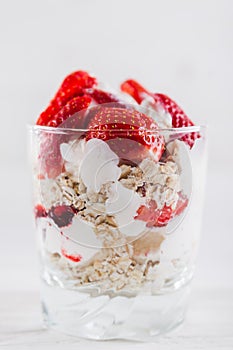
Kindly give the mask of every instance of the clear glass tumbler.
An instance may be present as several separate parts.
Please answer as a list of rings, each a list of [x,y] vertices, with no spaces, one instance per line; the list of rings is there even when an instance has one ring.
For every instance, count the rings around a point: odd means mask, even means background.
[[[106,128],[101,131],[72,129],[72,122],[59,128],[34,126],[29,128],[31,144],[31,157],[33,170],[34,208],[40,263],[41,289],[43,314],[46,325],[76,336],[100,340],[107,339],[115,339],[152,340],[157,335],[172,329],[183,321],[186,309],[190,283],[193,274],[199,239],[203,199],[206,156],[206,127],[196,126],[175,129],[139,130],[144,139],[154,143],[154,149],[158,150],[163,143],[163,156],[157,161],[152,150],[137,141],[138,131],[124,129],[114,130],[114,135],[110,137],[112,130]],[[195,139],[194,145],[191,149],[188,142]]]

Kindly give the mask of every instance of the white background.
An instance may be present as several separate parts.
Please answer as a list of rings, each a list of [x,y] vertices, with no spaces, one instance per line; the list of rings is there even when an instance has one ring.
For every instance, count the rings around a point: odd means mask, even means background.
[[[230,222],[232,217],[233,139],[233,0],[115,0],[74,0],[6,1],[0,0],[0,118],[1,122],[0,149],[1,182],[0,221],[1,242],[0,247],[0,288],[5,289],[35,290],[38,286],[36,256],[30,199],[30,177],[27,165],[26,142],[26,123],[34,123],[39,113],[44,109],[63,78],[74,70],[82,69],[92,72],[115,88],[125,79],[131,77],[136,79],[153,91],[166,93],[179,102],[194,122],[209,125],[209,157],[202,239],[195,281],[195,285],[201,288],[233,287],[233,231]]]

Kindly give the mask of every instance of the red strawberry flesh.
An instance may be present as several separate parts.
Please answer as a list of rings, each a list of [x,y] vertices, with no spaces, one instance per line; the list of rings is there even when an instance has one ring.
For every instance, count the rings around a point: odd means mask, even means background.
[[[95,85],[97,84],[96,78],[93,77],[88,74],[87,72],[83,71],[76,71],[67,76],[64,80],[61,86],[60,91],[61,91],[72,86],[75,86],[83,88],[91,88]]]
[[[43,140],[41,144],[39,160],[41,169],[40,168],[40,173],[48,177],[49,178],[55,178],[62,172],[63,168],[63,160],[60,151],[60,145],[63,141],[62,140],[62,136],[60,135],[47,134],[43,135]]]
[[[72,207],[65,205],[57,205],[59,206],[54,206],[49,210],[48,215],[54,222],[59,228],[69,226],[72,222],[72,220],[75,214],[75,209],[74,211]]]
[[[162,227],[167,225],[171,219],[183,213],[188,204],[188,200],[186,196],[185,196],[180,192],[178,193],[179,197],[179,198],[175,208],[176,209],[172,209],[172,207],[165,204],[164,205],[160,210],[157,206],[157,205],[156,201],[152,200],[150,200],[148,204],[140,206],[138,210],[137,211],[137,215],[135,219],[147,222],[147,227]]]
[[[157,110],[162,107],[165,111],[171,115],[172,119],[172,126],[175,128],[179,128],[193,126],[194,124],[177,104],[177,103],[167,96],[163,94],[159,93],[152,93],[147,90],[141,85],[137,82],[131,79],[124,82],[121,86],[122,91],[126,92],[130,95],[139,103],[140,103],[148,96],[154,99],[154,103],[153,107]],[[188,144],[191,149],[194,144],[196,139],[200,137],[200,134],[196,132],[187,132],[186,135],[182,136],[180,139]]]
[[[87,72],[82,71],[78,71],[73,73],[66,77],[58,91],[54,97],[51,101],[47,109],[43,112],[42,112],[37,121],[36,125],[42,125],[47,126],[50,120],[59,112],[61,108],[65,106],[68,101],[75,97],[84,95],[84,90],[95,86],[97,82],[95,78],[90,76]]]
[[[157,93],[158,94],[154,94],[154,99],[156,106],[162,106],[163,109],[171,115],[172,119],[172,126],[175,128],[181,128],[185,127],[194,126],[194,124],[177,104],[175,101],[174,101],[169,97],[163,94]],[[181,137],[181,141],[182,140],[192,148],[194,144],[196,139],[200,137],[200,134],[196,132],[187,132],[187,134]]]
[[[47,217],[47,213],[45,208],[40,204],[36,205],[34,209],[35,217],[36,218],[38,218]]]
[[[40,157],[42,174],[46,174],[50,178],[54,178],[60,174],[62,170],[63,166],[63,162],[60,151],[60,144],[66,141],[66,135],[64,135],[45,133],[43,136],[43,141],[41,145]],[[91,101],[91,97],[85,95],[81,97],[76,97],[71,100],[48,122],[48,126],[79,129],[85,128],[84,127],[86,109],[90,105]]]
[[[76,97],[67,102],[67,104],[48,122],[48,126],[59,127],[57,126],[63,125],[64,128],[64,123],[69,117],[74,115],[75,113],[76,115],[76,118],[72,120],[76,122],[73,122],[73,125],[69,125],[69,127],[78,128],[83,128],[84,126],[84,114],[80,113],[81,114],[76,114],[77,113],[82,110],[87,109],[91,102],[91,97],[85,95],[81,97],[80,96]],[[66,127],[68,127],[67,122],[65,126]]]
[[[87,140],[94,138],[98,138],[107,142],[112,150],[121,158],[132,158],[133,161],[138,160],[142,160],[148,152],[149,150],[153,152],[153,155],[156,160],[159,160],[164,150],[164,141],[157,131],[158,128],[155,122],[150,118],[144,114],[132,109],[131,110],[117,107],[116,108],[106,107],[101,107],[89,124],[89,131],[87,135]]]
[[[94,99],[96,103],[101,104],[117,102],[120,100],[117,97],[112,94],[102,90],[96,89],[87,89],[86,88],[85,93],[90,96]]]
[[[147,95],[151,95],[150,94],[144,87],[134,80],[130,79],[121,84],[121,90],[126,93],[132,96],[139,104],[145,99]]]
[[[62,255],[68,259],[74,262],[80,262],[82,260],[82,256],[80,254],[72,255],[67,252],[63,247],[61,250]]]

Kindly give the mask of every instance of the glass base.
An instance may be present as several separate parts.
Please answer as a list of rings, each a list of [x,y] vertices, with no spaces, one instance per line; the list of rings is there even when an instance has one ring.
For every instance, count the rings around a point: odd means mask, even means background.
[[[189,286],[184,286],[178,290],[165,294],[149,295],[136,295],[138,296],[122,295],[114,296],[105,294],[93,296],[93,291],[81,289],[65,289],[58,286],[50,286],[43,280],[42,287],[42,306],[45,325],[68,334],[82,338],[99,340],[122,339],[141,341],[152,341],[158,335],[169,331],[181,324],[184,319],[189,291]]]

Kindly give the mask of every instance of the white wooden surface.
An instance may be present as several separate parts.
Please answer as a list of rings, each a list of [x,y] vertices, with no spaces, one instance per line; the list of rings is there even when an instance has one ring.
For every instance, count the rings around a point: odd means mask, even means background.
[[[12,350],[17,350],[33,348],[34,349],[63,349],[78,349],[113,350],[118,349],[122,350],[153,349],[166,350],[181,349],[188,350],[193,349],[218,350],[222,349],[227,350],[233,349],[233,289],[195,289],[191,295],[190,306],[186,321],[180,328],[164,336],[159,337],[155,343],[143,343],[120,341],[114,341],[100,342],[79,340],[75,338],[54,331],[43,329],[40,312],[39,299],[39,294],[35,292],[3,292],[0,297],[1,302],[0,307],[0,327],[1,331],[0,340],[0,348]]]

